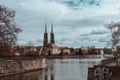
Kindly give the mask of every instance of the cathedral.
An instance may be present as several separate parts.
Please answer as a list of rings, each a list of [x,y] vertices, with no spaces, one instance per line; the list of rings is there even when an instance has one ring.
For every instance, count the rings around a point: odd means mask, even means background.
[[[50,43],[48,43],[48,37],[47,28],[47,24],[45,24],[45,28],[44,39],[43,45],[45,46],[49,44],[55,44],[55,42],[53,30],[53,24],[51,24],[51,28],[50,39]]]
[[[49,44],[48,37],[47,28],[47,24],[45,24],[45,31],[44,35],[43,48],[42,53],[45,54],[58,54],[62,51],[58,48],[60,47],[56,47],[58,46],[55,44],[55,38],[53,30],[53,24],[51,24],[51,29],[50,38],[50,42]]]

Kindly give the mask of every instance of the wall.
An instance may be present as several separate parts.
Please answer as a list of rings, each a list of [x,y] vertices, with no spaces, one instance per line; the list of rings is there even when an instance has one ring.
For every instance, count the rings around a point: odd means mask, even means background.
[[[26,59],[22,60],[4,60],[0,61],[0,76],[14,74],[28,71],[33,70],[45,68],[46,64],[44,59]]]
[[[116,64],[115,65],[112,63],[116,63],[116,59],[117,58],[113,57],[111,58],[105,59],[101,61],[101,64],[97,65],[93,66],[95,67],[89,68],[88,69],[88,80],[119,80],[120,78],[120,66],[116,66]],[[112,65],[109,65],[110,64]]]
[[[119,80],[120,78],[120,66],[95,66],[92,68],[88,68],[88,80]]]
[[[101,65],[106,65],[111,63],[115,61],[117,59],[114,57],[110,58],[104,59],[101,61]]]

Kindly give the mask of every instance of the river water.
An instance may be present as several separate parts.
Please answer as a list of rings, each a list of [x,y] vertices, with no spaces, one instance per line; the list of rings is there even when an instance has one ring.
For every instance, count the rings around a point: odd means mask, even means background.
[[[48,64],[47,68],[41,71],[38,71],[26,73],[20,74],[9,76],[4,77],[0,77],[0,80],[87,80],[88,68],[88,67],[92,67],[92,66],[100,63],[101,59],[49,59],[51,60],[47,60],[47,64]]]

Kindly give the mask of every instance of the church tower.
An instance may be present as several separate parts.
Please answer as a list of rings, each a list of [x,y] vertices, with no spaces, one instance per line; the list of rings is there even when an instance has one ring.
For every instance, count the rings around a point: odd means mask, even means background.
[[[53,24],[51,24],[51,29],[50,40],[51,44],[55,44],[54,36],[53,29]]]
[[[44,46],[48,44],[48,37],[47,28],[47,24],[45,24],[45,28],[44,39],[44,43],[43,41]]]

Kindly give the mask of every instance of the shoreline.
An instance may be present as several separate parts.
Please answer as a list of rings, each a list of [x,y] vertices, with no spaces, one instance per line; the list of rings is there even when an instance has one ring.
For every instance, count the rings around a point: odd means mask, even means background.
[[[53,59],[86,59],[84,58],[91,59],[99,58],[97,59],[101,58],[101,55],[65,55],[61,56],[57,55],[54,55],[50,56],[40,56],[34,57],[36,56],[32,57],[5,57],[1,59],[4,59],[0,61],[0,65],[1,63],[0,67],[1,71],[0,69],[0,77],[8,76],[13,75],[19,74],[32,72],[36,71],[40,71],[44,69],[46,69],[47,66],[46,61],[46,60]],[[43,58],[44,57],[46,58]]]
[[[22,60],[4,60],[0,61],[0,77],[3,76],[13,75],[23,73],[31,72],[41,70],[46,68],[47,67],[46,60],[45,58],[37,58],[35,59],[28,59],[24,60],[26,59]]]

